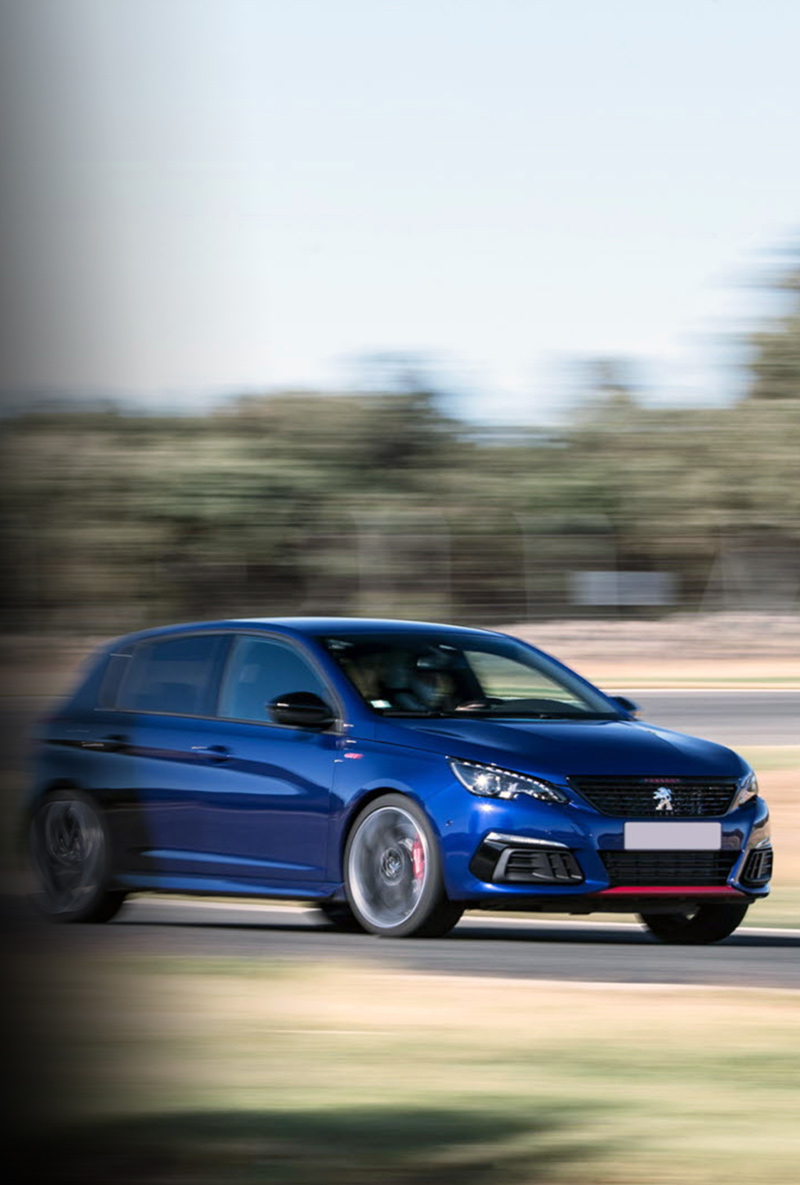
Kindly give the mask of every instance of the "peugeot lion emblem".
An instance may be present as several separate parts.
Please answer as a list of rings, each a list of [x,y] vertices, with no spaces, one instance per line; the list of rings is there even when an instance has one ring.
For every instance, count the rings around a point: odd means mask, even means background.
[[[656,812],[672,813],[673,809],[672,789],[664,786],[660,786],[654,792],[654,797],[656,804]]]

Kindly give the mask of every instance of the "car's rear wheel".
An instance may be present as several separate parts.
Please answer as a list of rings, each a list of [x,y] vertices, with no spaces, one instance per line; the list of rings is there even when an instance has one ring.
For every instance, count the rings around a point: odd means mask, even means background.
[[[653,936],[666,943],[700,945],[720,941],[734,932],[746,915],[749,904],[723,905],[707,904],[668,913],[644,913],[638,916]]]
[[[369,804],[358,817],[349,835],[345,852],[345,880],[348,899],[354,915],[364,929],[378,935],[390,937],[436,937],[446,934],[459,920],[464,908],[449,900],[444,889],[438,843],[428,819],[419,807],[403,795],[387,794]]]
[[[117,913],[124,902],[125,893],[109,887],[111,867],[107,829],[100,810],[91,798],[78,791],[60,791],[47,796],[32,818],[30,837],[31,857],[39,887],[34,896],[35,904],[52,920],[60,922],[106,922]]]

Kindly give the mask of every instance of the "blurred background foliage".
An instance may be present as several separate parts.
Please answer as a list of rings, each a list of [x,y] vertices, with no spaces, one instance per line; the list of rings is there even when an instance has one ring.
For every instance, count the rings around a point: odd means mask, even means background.
[[[787,609],[800,604],[800,269],[778,281],[785,300],[779,313],[744,343],[745,395],[727,408],[658,408],[644,402],[623,360],[599,360],[588,368],[587,390],[556,429],[480,427],[447,413],[453,401],[418,381],[389,385],[384,392],[336,395],[295,392],[228,399],[210,412],[180,415],[144,414],[107,402],[37,402],[4,415],[2,446],[4,497],[2,530],[5,564],[0,625],[5,632],[48,631],[106,633],[159,621],[245,613],[368,613],[495,623],[556,616],[662,612],[664,608]],[[619,576],[661,574],[649,592],[620,592]]]

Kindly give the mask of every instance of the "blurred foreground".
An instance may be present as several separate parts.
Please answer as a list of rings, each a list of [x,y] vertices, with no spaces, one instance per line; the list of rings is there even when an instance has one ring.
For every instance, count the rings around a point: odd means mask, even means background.
[[[632,1185],[686,1182],[702,1185],[758,1176],[780,1185],[795,1185],[800,1145],[796,1117],[800,1021],[794,992],[672,988],[655,985],[579,985],[427,976],[353,968],[271,967],[266,959],[142,959],[63,962],[44,955],[26,965],[31,1005],[37,1007],[55,1121],[22,1138],[19,1180],[78,1184],[280,1182],[289,1185],[455,1182],[477,1185],[550,1182]]]

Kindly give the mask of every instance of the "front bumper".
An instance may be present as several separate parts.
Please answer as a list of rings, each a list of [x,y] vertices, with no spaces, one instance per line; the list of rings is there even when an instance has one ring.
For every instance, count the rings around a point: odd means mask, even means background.
[[[464,832],[442,835],[447,894],[474,907],[584,913],[599,910],[633,912],[656,908],[677,908],[686,903],[741,903],[768,896],[772,864],[768,810],[762,799],[756,799],[720,818],[721,840],[719,851],[625,851],[625,819],[602,815],[590,808],[574,802],[560,806],[519,799],[506,802],[491,800],[474,805]]]

